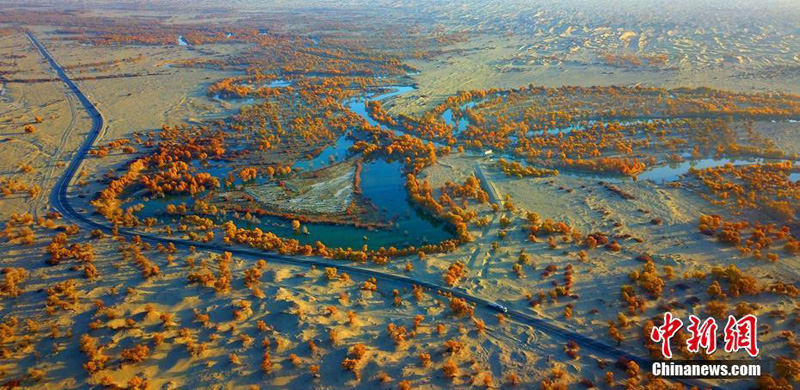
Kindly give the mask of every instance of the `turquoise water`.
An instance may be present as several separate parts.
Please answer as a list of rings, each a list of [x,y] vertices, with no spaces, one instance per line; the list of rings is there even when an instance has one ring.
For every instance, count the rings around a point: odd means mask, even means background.
[[[765,159],[755,158],[715,159],[708,158],[706,159],[687,160],[679,163],[669,164],[652,167],[638,176],[637,180],[648,180],[656,182],[677,180],[691,169],[701,169],[720,166],[727,164],[740,165],[759,163]],[[616,182],[631,181],[634,179],[619,175],[601,174],[563,169],[559,169],[561,176]],[[463,117],[454,122],[452,109],[448,109],[443,112],[442,117],[445,122],[454,127],[454,135],[458,134],[465,130],[468,123],[467,119]],[[559,134],[568,134],[573,131],[589,128],[597,122],[596,120],[589,120],[582,123],[560,128],[548,129],[547,133],[552,135]],[[514,156],[498,153],[503,158],[509,161],[515,161],[527,166],[533,165]],[[650,123],[652,119],[621,121],[621,125],[628,125]],[[460,106],[461,110],[475,106],[478,102],[473,101]],[[800,179],[800,174],[794,172],[789,179],[794,181]],[[542,132],[529,131],[529,135]],[[516,137],[510,137],[514,142]]]
[[[392,86],[390,91],[374,96],[367,98],[369,99],[360,98],[351,100],[347,104],[348,109],[352,111],[368,121],[371,126],[376,126],[385,127],[369,116],[366,110],[365,102],[368,100],[375,101],[383,100],[414,90],[414,87],[410,86]],[[405,133],[397,129],[389,129],[399,136]]]
[[[688,160],[683,162],[654,167],[644,172],[638,176],[638,180],[665,181],[674,181],[679,179],[679,177],[685,174],[691,169],[702,169],[723,166],[727,164],[740,165],[754,164],[764,162],[764,159],[756,158],[746,159],[720,159],[706,158],[708,159]]]
[[[766,160],[762,158],[726,158],[720,159],[709,158],[705,159],[686,160],[682,162],[662,165],[652,167],[637,176],[637,180],[647,180],[655,182],[667,182],[679,180],[684,175],[691,169],[702,169],[723,166],[727,164],[731,164],[735,166],[761,163],[768,162],[778,162],[786,160]],[[600,174],[590,172],[576,171],[571,171],[567,169],[559,169],[559,176],[571,177],[585,179],[600,180],[608,182],[618,182],[633,181],[633,178],[620,175]],[[512,156],[504,155],[500,156],[508,161],[518,162],[524,166],[537,166]],[[791,173],[788,180],[795,181],[800,180],[800,173]]]
[[[281,237],[298,239],[301,243],[313,244],[318,240],[330,247],[360,248],[366,244],[371,248],[417,246],[429,243],[437,243],[455,236],[446,229],[445,224],[415,209],[409,201],[405,187],[405,177],[400,163],[381,160],[371,160],[363,163],[361,177],[362,195],[373,203],[384,220],[391,221],[391,229],[368,229],[322,223],[305,225],[309,234],[294,232],[290,220],[268,216],[249,221],[232,213],[216,218],[216,222],[221,223],[231,219],[239,228],[259,228],[263,231],[270,231]],[[312,171],[349,158],[349,149],[353,142],[342,136],[313,158],[296,162],[293,168]],[[150,200],[144,203],[146,208],[136,214],[141,218],[152,217],[168,220],[175,217],[165,213],[167,205],[185,203],[190,206],[195,202],[191,196],[185,195]],[[347,102],[348,107],[376,127],[381,125],[366,114],[365,100],[381,100],[410,91],[414,87],[402,86],[376,96],[359,98]],[[208,164],[192,163],[199,172],[208,172],[222,181],[232,169],[228,163],[212,161]],[[237,177],[233,186],[260,184],[267,182],[266,178],[259,178],[253,183],[243,183]],[[131,202],[127,206],[143,202]]]
[[[444,223],[420,212],[410,203],[405,187],[405,177],[402,173],[402,165],[398,162],[388,162],[381,160],[376,160],[363,165],[361,186],[363,195],[372,201],[385,218],[393,220],[394,229],[387,231],[376,231],[370,238],[370,246],[374,246],[374,242],[400,242],[402,246],[436,243],[454,237],[451,233],[444,230]]]
[[[343,161],[349,154],[349,148],[353,145],[353,141],[347,138],[347,135],[344,135],[339,138],[331,145],[323,149],[318,155],[311,159],[298,161],[293,166],[293,168],[307,171],[311,171],[329,166],[333,163]]]
[[[368,229],[342,225],[324,224],[306,224],[308,234],[294,232],[291,226],[291,221],[275,217],[260,217],[257,223],[235,218],[230,215],[223,219],[231,219],[238,227],[251,228],[259,228],[265,231],[271,231],[278,236],[297,239],[302,243],[314,244],[317,240],[323,242],[326,246],[359,249],[365,244],[374,249],[392,246],[399,248],[411,245],[418,246],[427,243],[435,243],[455,237],[446,230],[443,223],[416,211],[408,200],[404,186],[405,181],[401,173],[402,166],[396,162],[391,163],[381,160],[376,160],[364,164],[362,172],[362,194],[376,206],[386,220],[392,220],[392,227],[388,229]]]
[[[462,117],[457,120],[453,120],[453,114],[452,109],[446,109],[442,114],[442,119],[449,125],[453,126],[454,130],[452,135],[456,136],[467,129],[466,128],[469,123],[466,117]],[[462,111],[468,108],[474,107],[478,102],[476,101],[471,101],[463,104],[459,107]]]
[[[343,135],[332,144],[324,148],[318,155],[311,159],[296,162],[293,167],[308,171],[326,167],[336,162],[340,162],[349,157],[349,149],[354,143],[352,140],[348,139],[347,135]],[[393,89],[385,93],[367,98],[361,98],[353,99],[346,103],[348,109],[352,111],[368,121],[369,125],[383,127],[382,125],[369,116],[366,110],[365,103],[368,100],[383,100],[413,90],[413,87],[407,86],[400,86],[398,87],[390,87]],[[392,129],[397,134],[403,134],[398,130]]]

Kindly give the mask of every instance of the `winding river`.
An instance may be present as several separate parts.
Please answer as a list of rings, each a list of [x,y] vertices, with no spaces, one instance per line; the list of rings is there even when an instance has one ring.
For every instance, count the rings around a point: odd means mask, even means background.
[[[263,216],[255,220],[248,220],[234,212],[218,218],[218,222],[232,220],[238,227],[257,228],[272,232],[282,237],[296,238],[302,243],[312,244],[318,240],[330,247],[359,248],[366,243],[370,248],[417,246],[428,243],[435,243],[455,236],[445,228],[443,223],[420,212],[410,203],[404,185],[405,181],[400,163],[380,160],[372,160],[363,164],[361,179],[362,194],[375,205],[385,220],[392,221],[392,227],[388,229],[369,229],[322,223],[306,223],[307,233],[298,233],[293,230],[289,220],[277,217]],[[708,158],[652,167],[638,176],[638,180],[648,180],[656,182],[677,180],[692,168],[698,169],[719,166],[730,163],[736,165],[758,163],[764,159],[712,159]],[[349,150],[354,142],[343,135],[312,158],[298,161],[293,165],[294,170],[313,171],[351,158]],[[413,90],[413,86],[394,86],[381,93],[351,99],[345,103],[348,109],[360,116],[371,125],[386,128],[367,114],[365,102],[369,100],[384,100]],[[166,198],[145,201],[145,208],[137,214],[142,218],[148,217],[171,218],[165,212],[168,204],[193,204],[194,200],[191,196],[174,196]],[[632,181],[628,177],[561,170],[561,176],[617,182]],[[231,167],[219,162],[196,167],[221,179],[230,172]],[[449,108],[441,115],[445,122],[455,127],[455,134],[465,131],[468,121],[465,117],[454,121],[452,112]],[[275,80],[270,83],[270,87],[286,87],[292,83],[284,80]],[[473,106],[478,102],[470,102],[462,105],[461,110]],[[512,156],[502,156],[507,159],[530,165]],[[800,173],[793,173],[789,178],[794,181],[800,179]],[[572,128],[551,130],[555,132],[570,132]],[[404,134],[399,129],[387,129],[398,135]],[[264,184],[264,180],[260,179],[254,184]],[[237,179],[236,185],[243,184]]]
[[[248,220],[236,213],[229,213],[215,219],[219,223],[231,220],[240,228],[259,228],[263,231],[270,231],[281,237],[294,238],[305,244],[312,244],[319,241],[330,247],[360,248],[366,243],[370,248],[418,246],[437,243],[455,236],[445,228],[445,224],[415,209],[408,198],[401,163],[377,159],[363,163],[360,186],[363,194],[378,210],[384,219],[393,223],[390,229],[370,229],[322,223],[305,223],[307,232],[295,233],[288,219],[263,215],[255,220]],[[313,171],[350,158],[349,149],[354,142],[343,135],[312,158],[298,161],[292,167],[297,170]],[[144,202],[145,207],[136,214],[141,218],[154,217],[162,219],[173,218],[165,212],[168,205],[185,203],[188,207],[194,204],[194,199],[187,195],[152,199]],[[399,86],[382,93],[352,99],[346,102],[347,107],[374,126],[383,126],[368,115],[365,106],[366,100],[383,100],[413,90],[412,86]],[[194,162],[199,172],[207,172],[222,180],[233,169],[225,163],[213,161],[204,165]],[[285,87],[291,83],[281,80],[271,82],[271,87]],[[258,179],[254,184],[265,184],[265,179]],[[234,186],[242,185],[241,181],[237,179]],[[402,134],[397,130],[391,129],[397,134]],[[130,204],[143,203],[137,201]]]
[[[651,167],[638,176],[636,180],[646,180],[656,182],[666,182],[678,180],[692,169],[701,169],[722,166],[727,164],[738,165],[754,164],[756,163],[786,161],[781,159],[767,160],[762,158],[743,157],[739,158],[726,158],[716,159],[712,158],[696,159],[690,159],[677,163],[671,163]],[[633,181],[633,178],[619,175],[602,174],[580,171],[571,171],[567,169],[559,169],[560,176],[616,182]],[[442,119],[449,125],[454,126],[454,134],[459,134],[465,130],[469,122],[467,118],[463,116],[459,120],[454,120],[452,109],[447,109],[442,114]],[[573,131],[585,128],[597,122],[591,119],[584,125],[576,125],[560,128],[547,130],[547,134],[568,134]],[[532,165],[515,156],[504,154],[500,156],[509,161],[519,162],[525,166]],[[458,106],[461,111],[474,106],[480,102],[471,101]],[[791,173],[788,180],[795,181],[800,180],[800,173]],[[650,121],[651,120],[634,120],[621,123],[625,125]]]

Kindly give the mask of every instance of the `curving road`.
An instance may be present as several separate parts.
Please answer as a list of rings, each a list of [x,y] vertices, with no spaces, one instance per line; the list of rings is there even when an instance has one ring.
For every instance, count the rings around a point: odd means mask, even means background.
[[[292,257],[248,249],[229,247],[221,248],[216,245],[172,238],[167,238],[126,229],[119,229],[119,234],[128,237],[138,235],[145,241],[186,247],[191,246],[214,253],[230,252],[239,257],[251,259],[265,259],[277,263],[305,266],[334,267],[354,275],[392,281],[406,285],[418,285],[431,290],[438,290],[463,299],[478,306],[488,307],[495,302],[456,289],[403,276],[339,263],[320,258],[308,257]],[[92,119],[93,124],[91,129],[53,189],[50,196],[51,205],[72,222],[86,229],[97,229],[110,234],[112,230],[111,226],[94,220],[75,210],[69,202],[68,189],[80,166],[98,137],[105,124],[105,120],[101,113],[70,78],[49,52],[39,41],[32,32],[27,31],[28,37],[54,69],[62,80],[77,97]],[[554,324],[543,319],[509,308],[506,314],[509,318],[532,326],[536,329],[555,337],[574,341],[583,348],[615,359],[623,357],[636,362],[643,370],[648,371],[652,361]],[[723,390],[698,380],[680,380],[684,385]]]

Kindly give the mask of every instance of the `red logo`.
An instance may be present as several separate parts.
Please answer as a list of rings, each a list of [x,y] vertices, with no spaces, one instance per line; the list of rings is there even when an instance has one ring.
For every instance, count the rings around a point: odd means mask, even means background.
[[[757,344],[757,318],[753,315],[747,315],[737,320],[734,316],[729,316],[724,331],[724,350],[729,353],[733,353],[743,349],[752,357],[756,357],[759,352]],[[713,354],[717,348],[717,333],[718,327],[714,318],[710,317],[702,321],[694,315],[689,316],[690,324],[686,327],[691,336],[686,341],[688,352],[697,353],[703,348],[706,354]],[[674,317],[671,312],[665,312],[663,325],[653,328],[650,335],[652,342],[661,343],[662,355],[668,359],[673,357],[670,345],[670,341],[683,326],[683,322],[678,318]]]
[[[691,337],[687,341],[688,350],[693,353],[699,352],[700,348],[704,348],[707,354],[712,354],[717,350],[716,333],[718,327],[714,318],[710,317],[701,323],[700,319],[691,314],[689,318],[691,323],[686,329],[691,333]]]
[[[664,323],[662,326],[653,328],[650,336],[653,341],[662,343],[662,355],[667,358],[672,358],[670,343],[671,338],[683,327],[683,323],[679,318],[674,318],[670,312],[664,312]]]
[[[751,314],[745,316],[738,320],[729,315],[727,324],[724,329],[725,337],[725,346],[724,348],[726,352],[736,352],[743,348],[751,357],[756,357],[759,352],[757,344],[757,318]]]

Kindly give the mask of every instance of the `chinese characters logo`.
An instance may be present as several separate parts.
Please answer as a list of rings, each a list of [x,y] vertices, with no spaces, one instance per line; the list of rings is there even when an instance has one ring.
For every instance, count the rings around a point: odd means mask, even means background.
[[[759,352],[757,344],[757,318],[751,314],[738,319],[730,315],[724,328],[724,350],[730,354],[742,350],[746,351],[751,357],[756,357]],[[715,319],[710,317],[702,321],[694,315],[690,315],[687,330],[691,335],[686,341],[688,352],[696,353],[703,349],[707,355],[713,354],[717,349],[717,333],[718,327]],[[673,357],[669,342],[684,325],[683,321],[675,317],[669,312],[665,312],[662,325],[652,329],[650,337],[653,342],[661,343],[661,351],[663,356],[668,359]]]

